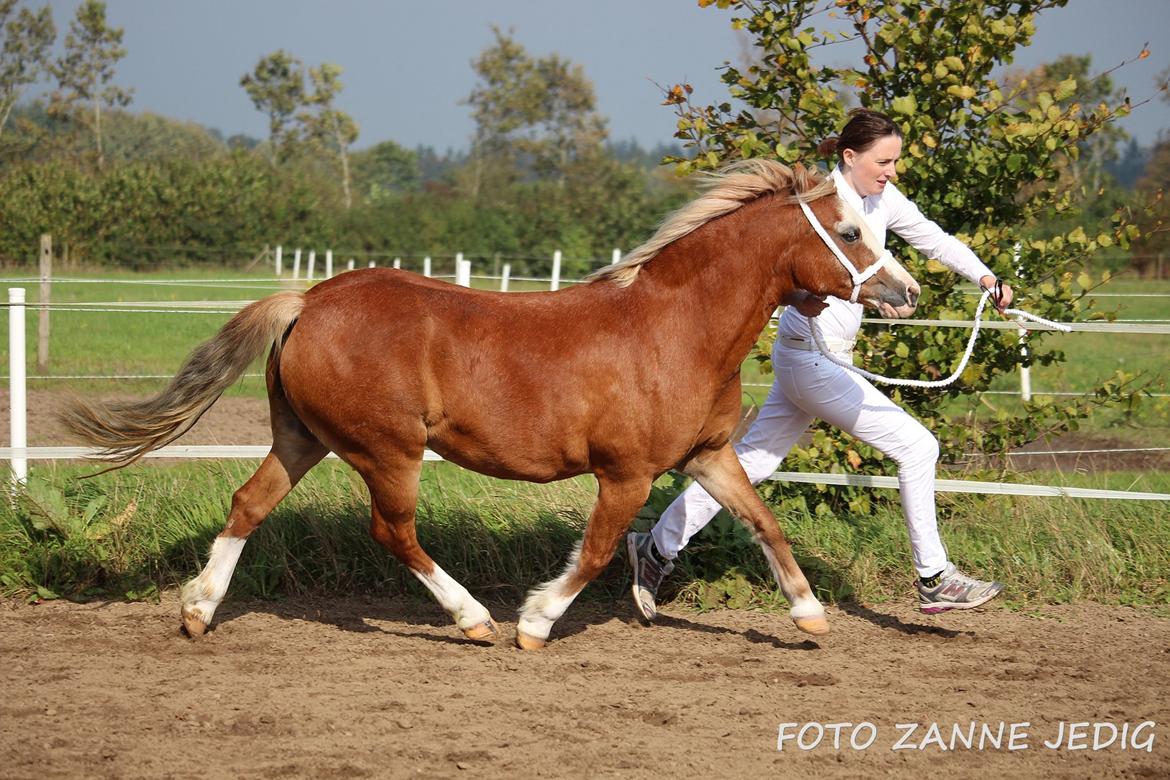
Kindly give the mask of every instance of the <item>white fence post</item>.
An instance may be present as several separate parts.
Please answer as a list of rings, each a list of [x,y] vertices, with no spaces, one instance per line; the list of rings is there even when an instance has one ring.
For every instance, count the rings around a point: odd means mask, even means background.
[[[456,277],[456,284],[462,286],[467,287],[471,287],[470,276],[470,269],[471,265],[470,261],[464,261],[462,253],[457,253],[455,261]]]
[[[611,265],[615,265],[619,263],[622,257],[622,253],[620,249],[614,248],[612,254]]]
[[[332,278],[333,272],[333,254],[331,249],[326,250],[325,269],[325,274],[324,278],[328,279]]]
[[[355,260],[352,258],[350,258],[347,263],[347,270],[352,271],[355,267]]]
[[[315,250],[310,250],[308,260],[307,271],[307,275],[306,277],[308,281],[314,281]]]
[[[552,275],[550,287],[550,290],[555,291],[559,289],[560,277],[562,254],[561,250],[556,250],[553,256]]]
[[[1030,378],[1030,368],[1022,363],[1020,371],[1020,394],[1023,401],[1028,402],[1032,400],[1032,392]],[[1028,351],[1026,343],[1027,335],[1026,329],[1021,328],[1019,332],[1019,339],[1021,351],[1024,360],[1028,360]]]
[[[398,269],[402,268],[401,267],[401,259],[399,258],[395,258],[393,262],[393,268]]]
[[[510,273],[510,263],[504,263],[502,269],[500,288],[500,292],[507,292],[508,288]]]
[[[1030,368],[1027,364],[1029,356],[1027,341],[1028,331],[1022,326],[1023,318],[1017,318],[1021,325],[1018,334],[1018,339],[1022,361],[1020,367],[1020,396],[1023,401],[1028,402],[1032,400],[1032,393],[1030,377]],[[1020,255],[1021,243],[1017,241],[1014,246],[1013,260],[1017,276],[1021,276],[1022,268],[1020,264]]]
[[[294,252],[293,275],[293,280],[295,281],[300,279],[301,257],[302,250],[298,248]]]
[[[428,256],[424,257],[423,266],[423,273],[425,277],[431,277],[432,273],[432,263],[431,258]]]
[[[8,288],[9,312],[9,363],[10,405],[10,447],[15,448],[27,448],[26,348],[25,341],[25,288]],[[26,483],[28,471],[27,459],[23,457],[14,457],[10,460],[13,486]]]
[[[278,244],[275,249],[275,260],[274,258],[275,275],[277,278],[282,277],[283,269],[282,246]]]
[[[375,268],[376,266],[376,260],[371,259],[368,264],[369,269],[370,268]]]

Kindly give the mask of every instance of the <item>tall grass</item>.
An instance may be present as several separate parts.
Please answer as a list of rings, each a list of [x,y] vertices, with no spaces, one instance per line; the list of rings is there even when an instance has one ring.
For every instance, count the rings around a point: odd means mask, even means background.
[[[198,573],[213,537],[222,530],[232,491],[251,474],[247,463],[140,467],[78,481],[86,467],[66,466],[36,470],[27,490],[0,506],[0,586],[8,593],[33,598],[142,598],[178,585]],[[1009,600],[1017,604],[1085,601],[1170,606],[1170,531],[1164,503],[941,495],[940,524],[951,558],[971,573],[1007,582]],[[447,463],[425,467],[418,512],[419,540],[437,562],[479,596],[517,601],[526,589],[555,575],[581,533],[596,491],[591,479],[581,478],[545,486],[499,481],[465,472]],[[329,462],[315,469],[249,540],[232,585],[232,594],[268,597],[317,593],[425,594],[411,575],[368,537],[368,499],[363,483],[345,466]],[[866,602],[910,599],[913,575],[906,531],[899,511],[884,508],[864,516],[789,512],[778,516],[814,589],[827,601],[854,599]],[[782,606],[763,556],[740,524],[720,515],[690,544],[663,596],[699,606]],[[1170,492],[1170,475],[1113,475],[1110,480],[1067,474],[1064,483]],[[624,565],[614,562],[586,596],[618,597],[627,585]],[[647,527],[653,518],[644,516],[636,522]]]

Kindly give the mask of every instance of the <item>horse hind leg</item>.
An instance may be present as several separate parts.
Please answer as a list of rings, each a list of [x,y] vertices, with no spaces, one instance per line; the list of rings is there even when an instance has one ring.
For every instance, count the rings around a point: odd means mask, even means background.
[[[379,463],[375,472],[365,478],[371,494],[371,536],[409,569],[450,616],[467,638],[477,641],[490,641],[499,637],[499,629],[488,610],[469,593],[466,588],[443,570],[420,546],[417,539],[415,516],[422,459],[420,451],[416,459],[403,458],[389,469],[384,461]]]
[[[516,640],[520,649],[533,650],[544,647],[553,625],[564,613],[575,598],[609,563],[623,534],[649,494],[651,479],[615,480],[598,476],[599,494],[589,519],[583,539],[573,552],[565,569],[559,577],[532,590],[520,611]]]
[[[199,637],[205,632],[225,594],[246,540],[305,474],[328,453],[327,448],[309,432],[288,408],[283,398],[271,401],[274,440],[272,449],[258,469],[234,495],[225,527],[213,543],[209,559],[202,572],[183,587],[181,597],[181,612],[182,626],[190,637]]]

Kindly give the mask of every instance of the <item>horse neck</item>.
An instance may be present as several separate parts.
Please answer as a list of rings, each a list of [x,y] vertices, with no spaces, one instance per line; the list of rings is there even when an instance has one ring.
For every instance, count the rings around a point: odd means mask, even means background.
[[[737,371],[782,298],[795,287],[793,265],[801,257],[816,256],[812,251],[801,251],[807,237],[794,238],[800,226],[796,222],[797,209],[784,207],[775,196],[760,199],[706,225],[670,245],[644,267],[635,286],[651,306],[668,305],[672,321],[668,331],[692,337],[686,341],[703,346],[701,351],[728,373]]]

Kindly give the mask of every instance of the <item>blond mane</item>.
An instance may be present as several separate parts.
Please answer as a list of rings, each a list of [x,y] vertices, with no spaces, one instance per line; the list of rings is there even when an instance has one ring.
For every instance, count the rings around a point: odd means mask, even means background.
[[[610,280],[623,288],[632,283],[643,265],[655,257],[662,249],[712,220],[725,215],[764,195],[792,191],[789,202],[812,201],[835,192],[835,185],[832,178],[798,164],[794,169],[770,159],[755,158],[733,162],[716,172],[701,174],[701,195],[667,216],[652,237],[632,251],[621,261],[591,274],[586,281]]]

